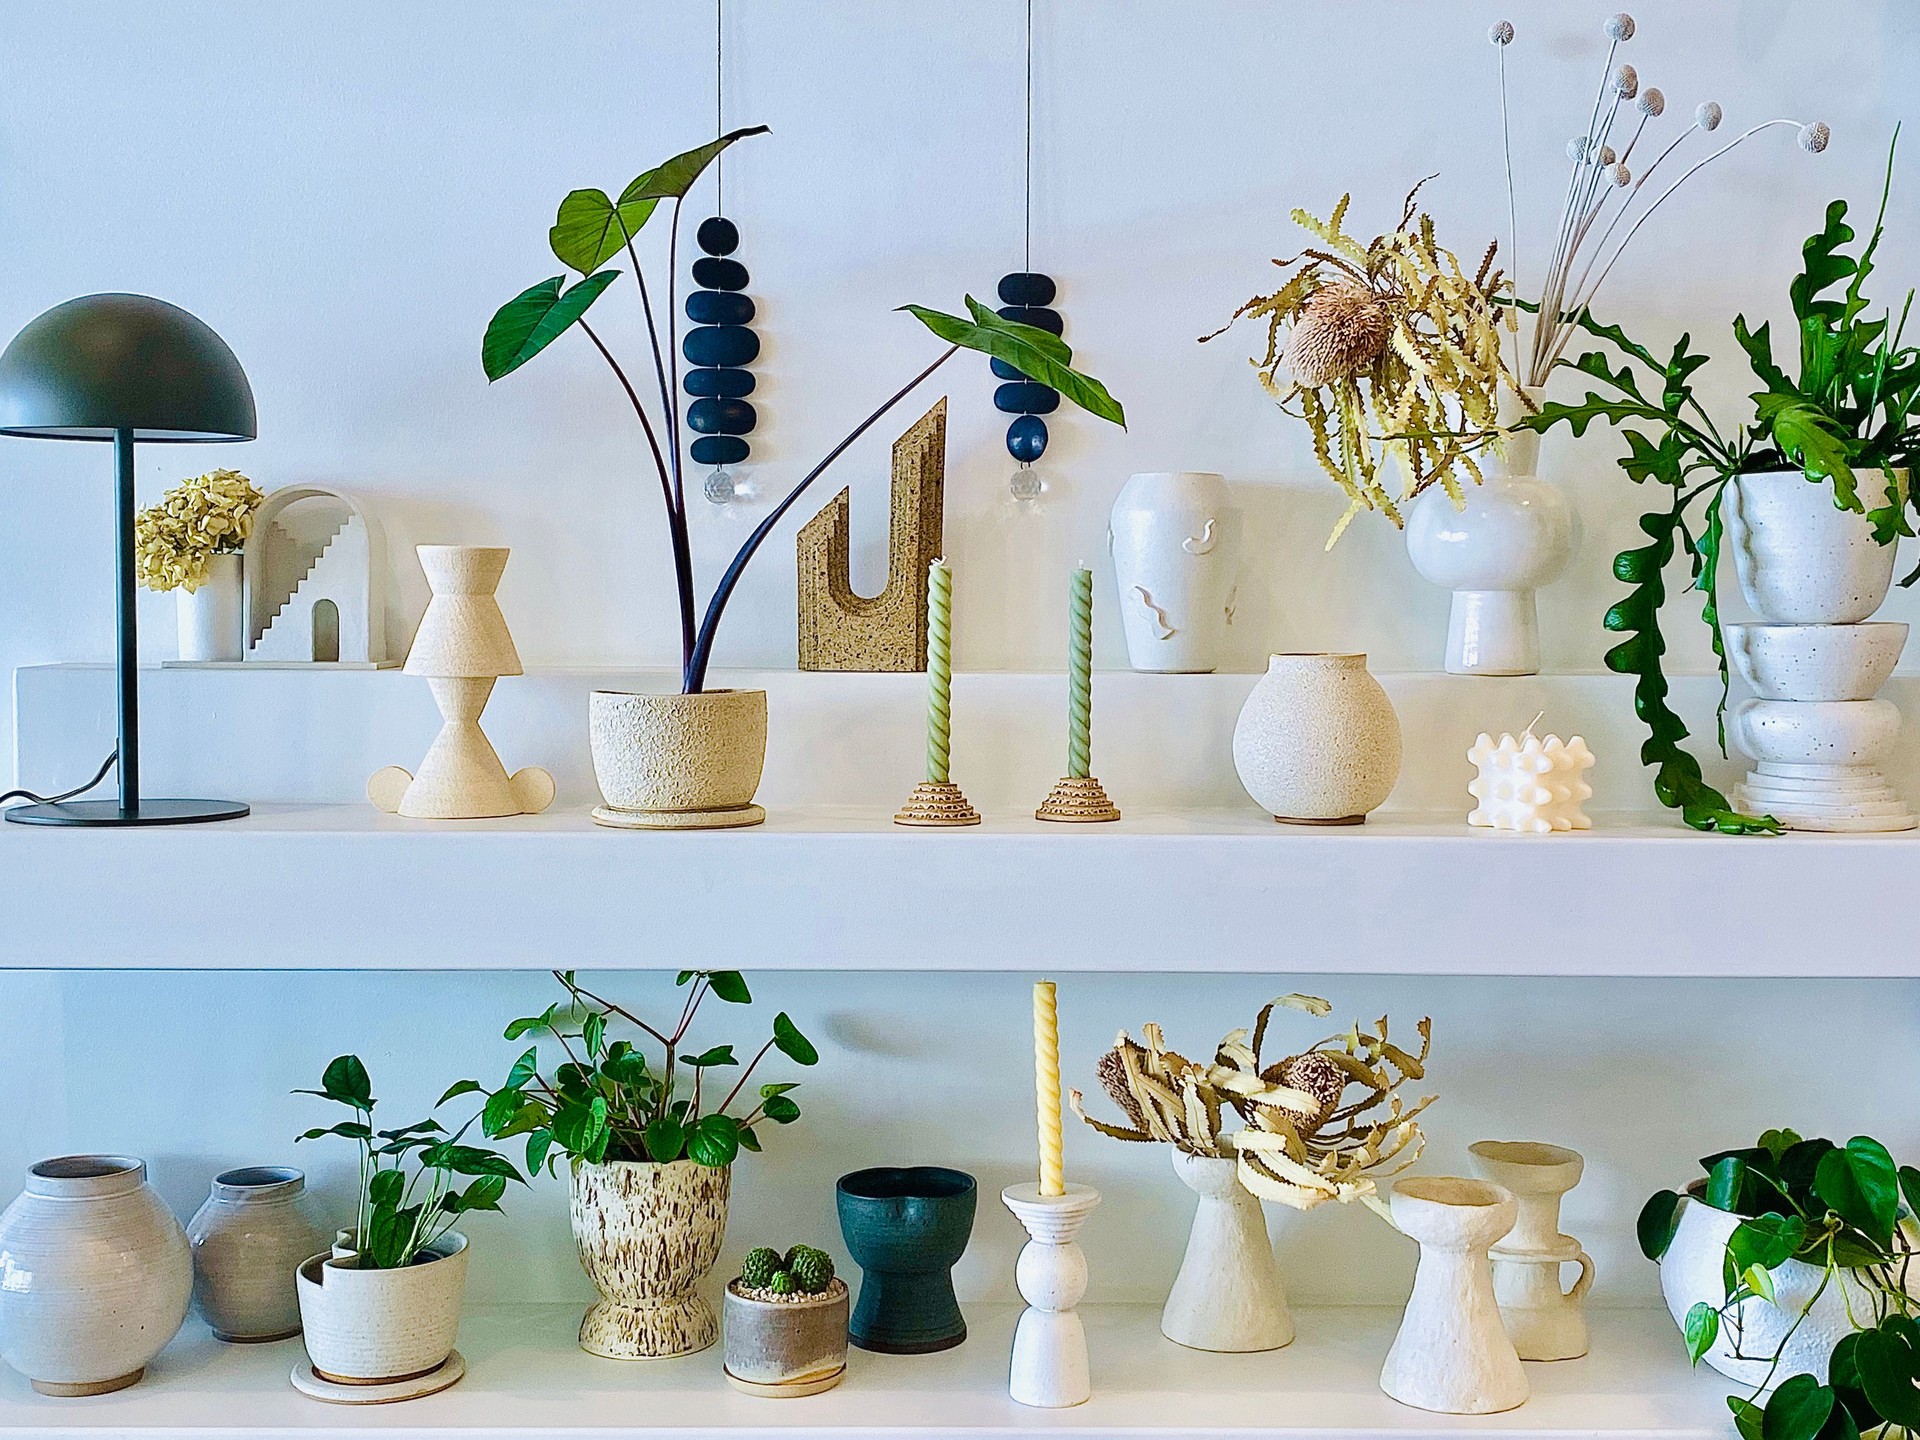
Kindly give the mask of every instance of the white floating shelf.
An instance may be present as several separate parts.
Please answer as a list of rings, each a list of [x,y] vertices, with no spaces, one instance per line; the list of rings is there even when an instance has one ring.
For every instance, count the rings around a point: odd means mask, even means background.
[[[579,810],[498,821],[420,823],[358,806],[265,806],[241,822],[127,832],[0,825],[0,875],[17,904],[0,930],[0,964],[11,968],[370,969],[660,969],[732,965],[770,969],[1698,976],[1920,976],[1920,888],[1911,884],[1920,836],[1733,838],[1694,834],[1667,820],[1537,838],[1469,829],[1459,818],[1376,818],[1360,828],[1287,828],[1254,811],[1131,811],[1115,825],[1058,826],[996,813],[980,828],[934,832],[893,827],[886,812],[774,806],[764,828],[708,833],[631,833],[598,828]]]
[[[1095,1394],[1087,1405],[1057,1412],[1027,1409],[1007,1398],[1005,1374],[1016,1307],[969,1305],[971,1337],[957,1350],[920,1358],[851,1353],[848,1377],[837,1390],[798,1401],[740,1396],[724,1382],[718,1348],[683,1360],[620,1364],[587,1357],[574,1343],[579,1306],[534,1306],[470,1311],[459,1345],[470,1366],[465,1380],[441,1395],[405,1404],[359,1408],[331,1407],[295,1394],[287,1375],[304,1353],[298,1340],[258,1346],[222,1346],[194,1321],[132,1390],[90,1400],[53,1401],[34,1396],[20,1377],[0,1368],[0,1427],[11,1440],[69,1440],[73,1437],[303,1437],[548,1437],[683,1436],[719,1440],[778,1435],[958,1437],[1076,1435],[1355,1437],[1632,1437],[1636,1440],[1723,1440],[1732,1427],[1723,1399],[1729,1385],[1708,1371],[1690,1372],[1672,1322],[1661,1311],[1596,1312],[1593,1354],[1583,1360],[1526,1366],[1534,1396],[1518,1410],[1490,1417],[1435,1416],[1401,1406],[1378,1391],[1377,1376],[1399,1318],[1389,1309],[1304,1310],[1298,1314],[1299,1339],[1281,1352],[1221,1356],[1181,1349],[1158,1335],[1156,1309],[1085,1306]]]

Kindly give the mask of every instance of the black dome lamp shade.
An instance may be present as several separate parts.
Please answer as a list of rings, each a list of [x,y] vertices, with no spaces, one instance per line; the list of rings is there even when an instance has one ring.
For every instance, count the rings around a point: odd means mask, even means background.
[[[110,293],[83,297],[58,305],[27,324],[0,355],[0,434],[38,438],[113,442],[116,458],[118,757],[119,799],[28,804],[1,811],[9,821],[40,824],[153,825],[235,818],[249,813],[245,803],[213,800],[144,800],[140,796],[134,553],[134,444],[230,442],[256,438],[257,420],[251,387],[234,353],[210,327],[183,309],[150,297]]]

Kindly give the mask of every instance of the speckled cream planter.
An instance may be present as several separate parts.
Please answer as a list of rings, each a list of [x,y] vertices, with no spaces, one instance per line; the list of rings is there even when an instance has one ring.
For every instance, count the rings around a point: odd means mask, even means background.
[[[743,1392],[773,1398],[791,1398],[821,1393],[839,1384],[845,1373],[848,1346],[849,1294],[847,1286],[836,1277],[824,1293],[764,1299],[744,1291],[739,1280],[731,1282],[724,1297],[725,1371],[730,1384]]]
[[[595,691],[590,698],[590,745],[596,780],[606,803],[592,811],[595,822],[617,828],[650,829],[734,828],[762,823],[766,813],[754,800],[764,765],[768,726],[766,692],[758,690],[721,690],[692,695]]]
[[[605,1358],[627,1360],[665,1358],[701,1351],[715,1344],[719,1333],[717,1317],[696,1289],[716,1261],[725,1234],[731,1168],[710,1168],[682,1159],[666,1165],[622,1161],[576,1165],[572,1171],[571,1223],[581,1264],[603,1298],[583,1318],[579,1339],[584,1350]]]
[[[314,1372],[323,1380],[364,1387],[411,1379],[434,1372],[450,1358],[456,1341],[470,1252],[465,1236],[449,1232],[430,1246],[433,1257],[399,1269],[361,1268],[351,1252],[314,1255],[296,1270],[296,1285],[305,1346]]]
[[[1387,799],[1398,777],[1401,763],[1401,729],[1387,693],[1368,671],[1364,654],[1276,654],[1248,697],[1234,728],[1232,752],[1237,773],[1250,796],[1281,823],[1330,825],[1357,824]]]

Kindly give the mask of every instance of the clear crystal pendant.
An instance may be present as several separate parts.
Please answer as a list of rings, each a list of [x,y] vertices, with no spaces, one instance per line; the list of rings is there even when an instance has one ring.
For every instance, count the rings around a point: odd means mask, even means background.
[[[1022,464],[1009,479],[1008,488],[1010,499],[1023,509],[1037,508],[1049,488],[1042,473],[1030,464]]]
[[[745,474],[722,467],[718,467],[709,472],[703,482],[702,488],[705,499],[717,506],[749,503],[755,497],[755,488],[750,478]]]

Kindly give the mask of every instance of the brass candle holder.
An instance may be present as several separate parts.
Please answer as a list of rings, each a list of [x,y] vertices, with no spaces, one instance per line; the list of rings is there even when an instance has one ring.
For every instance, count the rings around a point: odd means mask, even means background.
[[[1067,776],[1057,781],[1047,798],[1035,813],[1038,820],[1068,823],[1091,823],[1115,821],[1121,819],[1121,812],[1111,801],[1098,779],[1090,776]]]
[[[947,827],[977,825],[982,820],[958,786],[948,781],[925,780],[918,784],[903,807],[894,817],[894,823],[905,826],[928,827]]]

